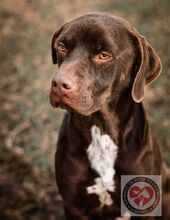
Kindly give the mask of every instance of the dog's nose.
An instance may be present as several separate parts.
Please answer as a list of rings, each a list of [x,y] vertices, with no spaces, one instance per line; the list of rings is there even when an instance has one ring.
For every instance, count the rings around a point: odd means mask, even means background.
[[[52,83],[52,89],[54,93],[62,95],[65,94],[75,91],[76,87],[75,83],[69,78],[64,76],[57,76],[53,78]]]

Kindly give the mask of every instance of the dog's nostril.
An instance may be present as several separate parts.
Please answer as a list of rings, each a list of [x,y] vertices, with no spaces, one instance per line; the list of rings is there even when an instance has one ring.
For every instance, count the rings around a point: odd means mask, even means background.
[[[62,93],[70,92],[70,90],[72,90],[74,86],[71,80],[68,79],[63,77],[59,77],[61,78],[58,78],[54,80],[52,80],[52,89],[55,93],[59,93],[64,92]]]
[[[67,89],[71,89],[71,88],[68,84],[64,83],[62,85],[63,88],[69,90]]]
[[[57,87],[57,83],[54,81],[53,80],[52,85],[53,87]]]

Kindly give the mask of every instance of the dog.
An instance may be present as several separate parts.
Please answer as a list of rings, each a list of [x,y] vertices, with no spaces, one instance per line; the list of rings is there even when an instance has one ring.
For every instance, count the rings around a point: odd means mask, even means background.
[[[58,64],[58,68],[52,77],[50,93],[50,102],[53,107],[60,107],[67,110],[60,130],[55,160],[56,178],[58,187],[63,199],[66,219],[71,220],[111,220],[116,219],[121,216],[120,208],[121,180],[121,175],[163,175],[163,217],[128,217],[125,219],[170,219],[170,214],[168,209],[169,195],[170,189],[169,172],[162,160],[160,149],[151,134],[146,114],[142,102],[145,96],[147,86],[159,77],[161,70],[161,63],[160,59],[154,50],[143,36],[125,20],[107,13],[89,13],[76,18],[65,23],[54,33],[51,44],[53,64]]]

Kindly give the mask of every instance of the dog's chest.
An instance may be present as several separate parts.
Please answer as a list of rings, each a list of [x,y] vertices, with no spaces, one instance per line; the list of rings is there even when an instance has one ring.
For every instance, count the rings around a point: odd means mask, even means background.
[[[113,192],[115,191],[115,184],[114,179],[115,171],[114,166],[117,158],[117,154],[118,148],[114,143],[112,139],[106,134],[102,135],[99,128],[95,126],[92,126],[91,131],[91,137],[92,139],[91,143],[88,147],[87,152],[89,161],[91,165],[91,168],[96,171],[99,176],[94,181],[94,185],[90,186],[87,187],[87,193],[90,194],[96,194],[98,195],[101,206],[108,205],[112,205],[113,201],[108,191]]]

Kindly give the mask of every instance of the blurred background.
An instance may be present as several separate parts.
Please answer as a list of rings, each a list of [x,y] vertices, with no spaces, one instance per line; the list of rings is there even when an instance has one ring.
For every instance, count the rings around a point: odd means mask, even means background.
[[[63,115],[63,111],[58,109],[54,109],[50,106],[48,96],[50,84],[50,79],[56,67],[52,63],[51,58],[50,43],[53,33],[61,23],[67,20],[83,13],[95,11],[106,11],[125,18],[129,21],[138,29],[141,34],[145,35],[150,43],[156,50],[161,58],[163,65],[162,75],[148,90],[145,103],[149,116],[152,131],[157,138],[162,150],[164,160],[170,165],[170,121],[169,117],[170,113],[170,87],[169,83],[170,77],[170,30],[169,26],[170,20],[170,1],[168,0],[101,0],[28,0],[1,0],[0,3],[0,220],[58,220],[63,219],[62,203],[55,184],[54,169],[54,162],[55,144],[57,140],[58,130],[62,120]]]

